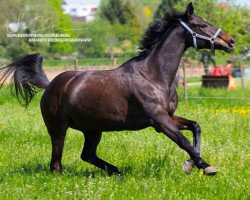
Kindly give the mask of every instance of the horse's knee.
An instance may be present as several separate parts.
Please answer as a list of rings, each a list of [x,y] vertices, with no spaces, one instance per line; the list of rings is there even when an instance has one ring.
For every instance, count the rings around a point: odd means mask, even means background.
[[[192,124],[193,128],[193,131],[197,134],[201,134],[201,128],[199,124],[198,123],[194,121]]]

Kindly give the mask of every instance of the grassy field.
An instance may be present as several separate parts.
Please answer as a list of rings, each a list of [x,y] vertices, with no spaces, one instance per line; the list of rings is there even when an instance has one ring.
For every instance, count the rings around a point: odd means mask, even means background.
[[[126,131],[120,132],[104,133],[98,151],[100,157],[118,166],[125,176],[119,181],[116,176],[108,177],[106,173],[91,165],[80,160],[80,155],[84,139],[82,133],[72,130],[68,130],[63,158],[64,171],[61,175],[49,173],[49,165],[51,150],[50,139],[48,135],[40,113],[39,104],[41,94],[40,92],[27,110],[21,107],[5,88],[0,93],[0,199],[95,199],[151,199],[206,199],[217,200],[234,199],[250,199],[250,175],[249,171],[250,165],[249,159],[250,155],[249,149],[250,143],[249,137],[250,129],[250,99],[191,99],[185,102],[181,97],[177,114],[195,120],[199,122],[203,130],[201,143],[202,157],[208,162],[217,168],[218,174],[212,177],[204,176],[201,170],[195,169],[191,175],[186,175],[182,170],[181,164],[188,158],[188,155],[162,134],[158,134],[151,128],[135,132]],[[202,89],[195,87],[189,90],[189,96],[220,96],[250,98],[250,88],[243,93],[240,89],[236,91],[229,91],[222,89]],[[185,135],[191,139],[191,133],[183,131]]]

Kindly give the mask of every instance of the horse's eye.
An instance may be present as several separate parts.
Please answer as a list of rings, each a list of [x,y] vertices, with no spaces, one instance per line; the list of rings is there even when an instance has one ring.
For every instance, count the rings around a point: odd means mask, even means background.
[[[204,28],[208,26],[204,23],[203,23],[199,26],[202,28]]]

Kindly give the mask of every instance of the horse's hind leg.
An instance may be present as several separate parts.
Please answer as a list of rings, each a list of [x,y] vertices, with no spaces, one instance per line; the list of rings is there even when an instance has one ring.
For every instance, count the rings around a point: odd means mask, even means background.
[[[61,172],[62,170],[62,162],[61,164],[62,154],[64,145],[65,135],[66,137],[66,132],[68,128],[66,120],[62,120],[61,117],[55,116],[54,117],[50,117],[46,116],[44,119],[46,125],[50,136],[51,137],[52,151],[50,166],[51,173],[52,172]]]
[[[109,175],[117,174],[119,175],[121,174],[117,167],[112,165],[101,159],[97,157],[96,152],[97,147],[101,139],[102,134],[101,132],[93,131],[84,131],[85,141],[81,156],[81,159],[94,165],[108,172]]]
[[[66,130],[60,129],[54,128],[56,129],[49,130],[50,138],[51,136],[52,150],[52,155],[50,165],[50,170],[53,172],[61,172],[62,170],[62,162],[61,164],[62,155],[64,144],[65,137],[66,133]]]

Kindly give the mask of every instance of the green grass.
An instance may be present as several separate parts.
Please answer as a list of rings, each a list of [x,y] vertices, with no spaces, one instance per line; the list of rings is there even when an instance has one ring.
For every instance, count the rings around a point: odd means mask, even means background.
[[[205,176],[196,168],[191,175],[186,175],[182,170],[181,165],[188,157],[186,153],[180,149],[171,141],[162,134],[158,134],[151,128],[133,132],[129,131],[104,133],[98,151],[100,157],[119,167],[125,176],[120,182],[116,176],[108,177],[105,172],[91,165],[80,160],[80,155],[84,139],[82,133],[74,130],[68,130],[63,157],[64,172],[60,175],[50,173],[49,165],[51,150],[50,139],[40,113],[39,104],[41,94],[40,92],[27,110],[21,107],[5,88],[0,93],[0,199],[120,199],[198,199],[222,200],[227,199],[250,199],[249,190],[250,175],[249,170],[250,165],[249,160],[249,134],[250,130],[249,115],[250,104],[249,100],[209,99],[190,99],[186,103],[181,97],[177,114],[195,120],[199,122],[203,130],[201,144],[202,157],[217,168],[219,173],[212,177]],[[249,88],[244,93],[240,90],[230,91],[219,89],[202,89],[196,87],[188,89],[191,95],[237,97],[242,96],[250,98]],[[191,138],[191,133],[184,131],[185,135]]]
[[[201,78],[202,80],[201,76],[196,76],[194,77],[187,77],[186,79],[187,83],[200,82],[201,82]]]

